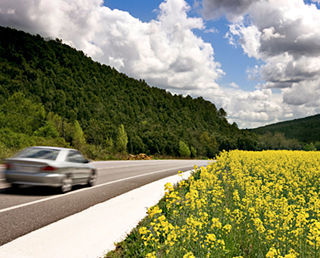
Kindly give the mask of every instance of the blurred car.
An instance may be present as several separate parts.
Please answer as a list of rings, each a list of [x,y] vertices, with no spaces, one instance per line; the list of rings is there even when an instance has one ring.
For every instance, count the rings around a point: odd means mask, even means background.
[[[5,160],[6,167],[4,173],[6,181],[14,187],[18,185],[31,185],[40,186],[59,187],[62,193],[70,191],[73,185],[79,185],[77,184],[92,186],[94,185],[97,179],[97,170],[78,150],[66,148],[52,147],[44,147],[30,147],[24,149],[12,157]]]

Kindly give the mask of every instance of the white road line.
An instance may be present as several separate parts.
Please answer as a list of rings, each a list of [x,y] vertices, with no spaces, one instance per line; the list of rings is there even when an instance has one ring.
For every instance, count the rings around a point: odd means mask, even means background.
[[[164,170],[156,171],[145,174],[134,176],[126,178],[113,181],[102,184],[97,185],[89,188],[86,188],[80,189],[76,191],[71,191],[71,192],[60,195],[53,196],[48,198],[42,199],[27,203],[22,204],[15,206],[10,207],[0,210],[0,213],[6,212],[12,210],[20,208],[43,202],[54,199],[77,193],[81,191],[84,191],[103,186],[119,182],[131,179],[137,178],[154,174],[168,171],[169,170],[182,168],[180,165],[179,167],[173,168],[169,168]],[[185,167],[189,167],[190,165],[188,166],[183,166]]]
[[[118,167],[120,166],[109,167],[105,167],[101,168],[97,167],[98,170],[104,170],[118,168],[116,169],[120,168],[135,167],[141,167],[141,164],[137,164],[139,165],[132,165],[122,166]],[[162,163],[155,163],[151,164],[147,164],[150,166],[155,165],[153,166],[160,164],[164,164]],[[166,163],[166,165],[169,164],[174,163],[176,162],[169,162],[171,163]]]

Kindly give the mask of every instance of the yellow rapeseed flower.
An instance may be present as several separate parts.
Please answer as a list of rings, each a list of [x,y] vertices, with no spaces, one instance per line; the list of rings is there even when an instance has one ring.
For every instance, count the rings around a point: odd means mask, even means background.
[[[160,253],[167,249],[171,255],[185,253],[185,257],[228,257],[228,249],[235,253],[241,253],[245,250],[250,253],[257,253],[268,258],[276,258],[315,257],[320,255],[320,152],[288,151],[271,151],[253,152],[236,150],[227,152],[221,152],[217,158],[216,162],[210,162],[207,167],[195,168],[198,174],[190,176],[188,180],[181,181],[176,191],[171,184],[166,184],[165,208],[161,209],[157,205],[148,209],[150,226],[138,230],[146,246],[152,248],[151,253],[156,250]],[[184,196],[184,188],[189,190]]]

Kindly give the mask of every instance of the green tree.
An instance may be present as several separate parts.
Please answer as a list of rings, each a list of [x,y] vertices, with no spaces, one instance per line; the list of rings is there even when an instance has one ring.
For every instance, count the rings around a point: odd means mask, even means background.
[[[317,150],[313,143],[309,143],[311,144],[307,144],[303,146],[303,149],[306,151],[316,151]]]
[[[314,145],[319,152],[320,149],[320,142],[318,141],[314,143]]]
[[[212,158],[213,158],[218,151],[218,147],[219,147],[215,136],[213,135],[210,136],[208,132],[203,132],[200,137],[200,141],[204,148],[206,153],[205,154],[207,157]]]
[[[34,135],[37,136],[51,138],[55,138],[59,137],[59,134],[54,125],[53,122],[49,122],[47,121],[45,125],[34,132]]]
[[[63,128],[64,126],[64,122],[62,118],[58,115],[53,113],[54,112],[49,112],[47,115],[47,123],[49,123],[54,126],[55,130],[58,132],[60,137],[64,137],[64,134],[65,128]]]
[[[181,157],[185,157],[189,158],[191,154],[191,152],[188,146],[185,142],[181,141],[179,141],[179,153]]]
[[[112,138],[107,137],[105,141],[106,149],[107,153],[114,154],[115,150],[114,149],[114,143]]]
[[[121,124],[118,128],[118,132],[117,136],[116,145],[117,151],[123,154],[124,154],[128,151],[127,150],[128,137],[123,124]]]
[[[86,141],[84,135],[84,134],[78,121],[76,119],[74,122],[74,129],[72,143],[75,148],[81,151],[84,151],[86,143]]]
[[[194,158],[198,157],[197,156],[197,152],[196,149],[192,146],[190,148],[191,153],[191,157]]]
[[[285,147],[285,143],[286,139],[284,133],[279,132],[275,132],[273,138],[273,144],[275,149],[284,149]]]
[[[0,127],[10,128],[12,131],[32,135],[34,131],[43,125],[45,121],[45,112],[44,108],[42,104],[35,103],[31,100],[25,97],[25,95],[21,92],[17,92],[10,97],[0,108],[1,112],[0,117],[1,119],[1,123]]]
[[[219,118],[223,118],[227,117],[227,112],[222,108],[220,108],[218,112],[218,116]]]

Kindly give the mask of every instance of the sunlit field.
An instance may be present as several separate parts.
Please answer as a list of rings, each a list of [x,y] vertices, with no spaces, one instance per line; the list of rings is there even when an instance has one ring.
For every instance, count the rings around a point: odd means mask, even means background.
[[[320,152],[286,151],[266,151],[260,152],[232,151],[223,153],[217,158],[217,162],[211,162],[207,167],[195,168],[197,172],[187,180],[174,187],[168,183],[165,187],[167,192],[165,198],[157,205],[148,209],[148,217],[128,236],[127,242],[119,245],[124,257],[259,257],[276,258],[311,257],[320,257],[320,203],[319,199],[320,171]]]

